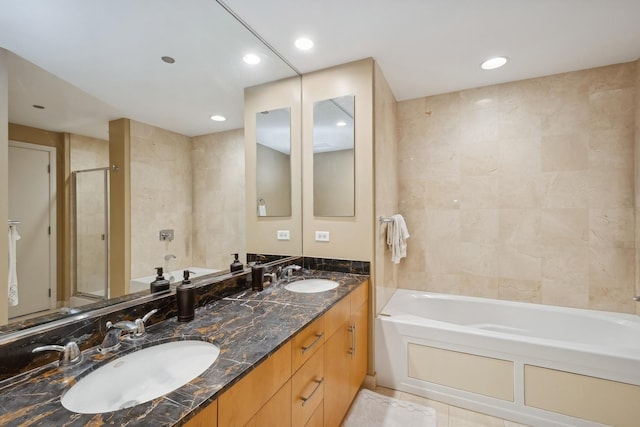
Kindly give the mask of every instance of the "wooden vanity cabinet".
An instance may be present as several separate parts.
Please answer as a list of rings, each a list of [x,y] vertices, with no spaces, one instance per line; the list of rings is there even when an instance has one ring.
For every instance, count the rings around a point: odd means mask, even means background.
[[[324,348],[326,365],[325,373],[324,408],[324,426],[339,426],[347,412],[366,375],[367,363],[367,324],[368,302],[368,282],[365,282],[325,314],[326,324],[336,325],[327,329],[327,337]]]
[[[217,401],[217,425],[221,427],[238,426],[263,427],[306,427],[339,426],[365,377],[367,365],[368,280],[339,302],[321,317],[296,334],[290,341],[219,397]],[[190,427],[216,426],[208,421],[202,424],[190,424],[211,408],[208,407],[186,424]],[[202,421],[211,419],[211,414]]]

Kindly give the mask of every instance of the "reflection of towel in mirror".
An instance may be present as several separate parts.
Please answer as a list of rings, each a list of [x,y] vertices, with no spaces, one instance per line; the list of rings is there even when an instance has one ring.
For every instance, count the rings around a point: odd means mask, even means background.
[[[264,204],[262,204],[258,206],[258,216],[263,217],[267,216],[266,215],[266,205]]]
[[[406,239],[409,238],[409,233],[404,219],[401,214],[396,214],[391,217],[391,222],[387,223],[387,244],[391,250],[391,259],[393,263],[398,264],[403,257],[406,257],[406,250],[407,248]]]
[[[17,269],[16,246],[16,242],[21,238],[15,225],[10,225],[8,233],[9,264],[8,275],[8,301],[10,306],[18,306],[18,292]]]

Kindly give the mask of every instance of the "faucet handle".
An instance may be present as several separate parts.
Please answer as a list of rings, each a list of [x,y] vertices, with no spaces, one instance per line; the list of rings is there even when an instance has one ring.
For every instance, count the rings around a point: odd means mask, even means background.
[[[133,322],[128,320],[125,320],[117,322],[115,324],[110,321],[107,321],[106,326],[107,330],[112,329],[117,329],[121,330],[125,332],[133,332],[137,329],[137,325]]]
[[[79,347],[74,341],[70,341],[63,346],[57,345],[49,345],[37,347],[32,350],[32,353],[36,353],[46,351],[56,351],[60,352],[60,358],[59,362],[61,366],[73,365],[78,363],[82,360],[82,356]]]
[[[153,309],[140,319],[140,318],[135,320],[136,329],[133,333],[132,335],[137,338],[142,337],[146,332],[145,328],[145,324],[151,316],[158,312],[158,309]]]

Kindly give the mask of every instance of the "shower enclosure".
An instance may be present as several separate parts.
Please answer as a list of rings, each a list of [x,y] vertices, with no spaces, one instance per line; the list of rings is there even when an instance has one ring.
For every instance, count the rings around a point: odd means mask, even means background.
[[[76,299],[89,300],[101,300],[109,298],[109,259],[108,255],[109,235],[109,167],[76,171],[72,172],[73,180],[73,295]]]

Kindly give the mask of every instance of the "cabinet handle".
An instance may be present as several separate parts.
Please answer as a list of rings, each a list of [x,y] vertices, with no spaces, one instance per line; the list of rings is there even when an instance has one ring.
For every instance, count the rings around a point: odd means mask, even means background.
[[[356,351],[357,338],[356,335],[356,326],[354,322],[349,328],[350,333],[351,331],[352,337],[352,345],[351,349],[349,353],[352,359],[354,358]]]
[[[303,354],[316,345],[324,335],[324,333],[323,332],[316,335],[316,338],[312,343],[305,347],[306,346],[302,346],[302,352]]]
[[[304,405],[313,397],[320,387],[324,380],[324,378],[319,379],[321,380],[314,380],[315,383],[316,381],[316,385],[314,389],[309,396],[305,397],[301,397],[302,402],[302,406],[306,406]]]

